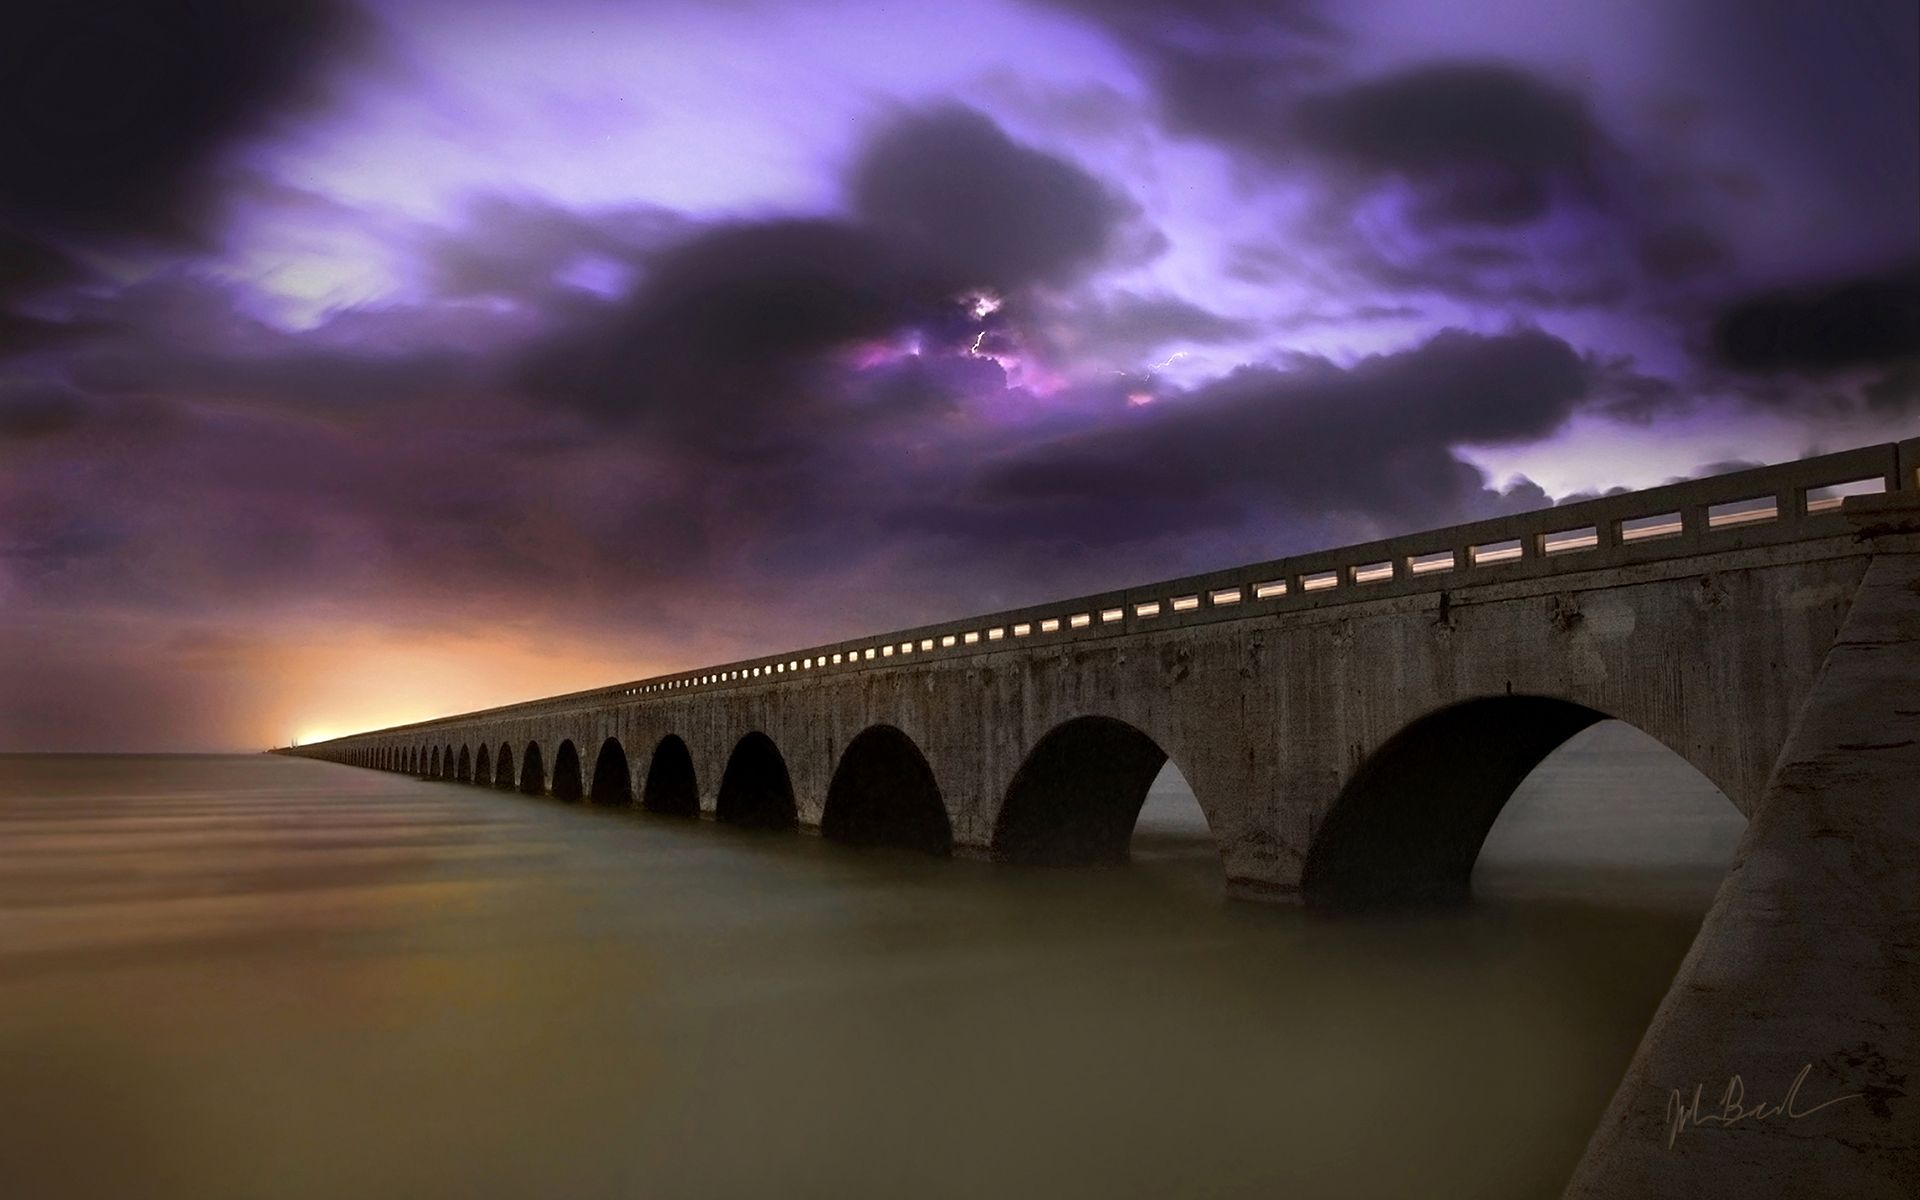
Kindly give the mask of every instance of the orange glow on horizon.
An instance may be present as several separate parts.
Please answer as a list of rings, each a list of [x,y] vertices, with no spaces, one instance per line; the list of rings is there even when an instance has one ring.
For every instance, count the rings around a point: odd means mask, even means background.
[[[291,647],[275,651],[266,665],[272,691],[264,706],[274,727],[263,732],[262,741],[285,745],[291,728],[300,746],[433,718],[619,682],[657,672],[658,665],[609,652],[608,642],[520,631],[491,633],[483,638],[456,635],[426,643],[374,628],[335,628],[304,635]]]

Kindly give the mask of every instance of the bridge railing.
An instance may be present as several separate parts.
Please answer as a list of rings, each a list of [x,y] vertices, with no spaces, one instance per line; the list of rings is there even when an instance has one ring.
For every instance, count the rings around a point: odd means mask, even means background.
[[[1307,611],[1390,597],[1836,536],[1850,531],[1840,509],[1847,496],[1920,490],[1920,438],[1627,492],[1521,513],[1060,601],[843,641],[397,727],[389,732],[497,717],[531,715],[593,704],[805,679],[822,674],[911,666],[920,662],[1268,615],[1278,611]]]

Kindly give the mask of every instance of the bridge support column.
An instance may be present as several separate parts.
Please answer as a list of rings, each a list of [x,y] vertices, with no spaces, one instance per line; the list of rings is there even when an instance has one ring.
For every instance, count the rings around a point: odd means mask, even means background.
[[[1825,659],[1719,894],[1569,1186],[1569,1200],[1656,1197],[1846,1196],[1858,1200],[1920,1197],[1920,782],[1920,502],[1908,495],[1867,505],[1855,519],[1876,550],[1840,634]]]

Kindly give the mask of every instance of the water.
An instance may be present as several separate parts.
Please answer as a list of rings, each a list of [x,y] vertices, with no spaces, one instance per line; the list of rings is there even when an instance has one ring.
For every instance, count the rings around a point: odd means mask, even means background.
[[[268,757],[0,757],[0,1195],[26,1197],[1143,1197],[1545,1197],[1557,1195],[1697,926],[1741,822],[1709,784],[1629,729],[1598,727],[1549,760],[1510,805],[1482,863],[1480,903],[1454,915],[1332,919],[1222,900],[1219,864],[1176,776],[1155,789],[1127,868],[1051,872],[847,849],[812,839],[607,812],[307,761]]]

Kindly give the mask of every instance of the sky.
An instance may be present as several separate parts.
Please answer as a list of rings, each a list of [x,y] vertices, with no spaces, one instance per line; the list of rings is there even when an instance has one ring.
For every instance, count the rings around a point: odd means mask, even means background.
[[[963,0],[910,4],[706,0],[72,0],[7,16],[0,33],[0,544],[0,752],[259,749],[1552,504],[1568,498],[1920,434],[1920,7],[1907,0],[1190,0]]]

